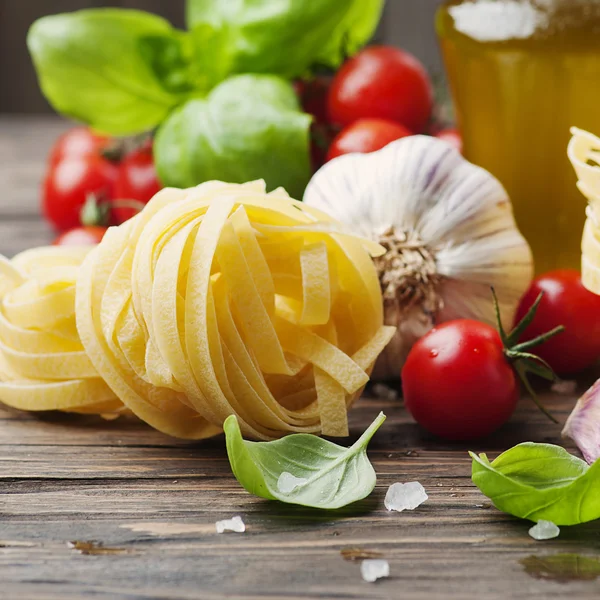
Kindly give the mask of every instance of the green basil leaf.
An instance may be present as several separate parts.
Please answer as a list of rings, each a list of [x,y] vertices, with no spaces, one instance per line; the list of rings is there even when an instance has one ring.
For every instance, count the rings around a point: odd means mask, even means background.
[[[385,419],[385,415],[381,413],[353,446],[345,448],[316,436],[307,434],[294,434],[272,442],[251,442],[243,440],[237,418],[233,415],[227,418],[224,424],[228,456],[234,476],[248,492],[263,498],[322,509],[336,509],[367,497],[373,491],[376,481],[376,475],[366,453],[368,443]],[[287,473],[300,480],[295,488],[287,493],[279,490],[278,482],[282,473]]]
[[[293,197],[300,198],[310,177],[309,142],[310,117],[300,110],[297,98],[290,84],[274,76],[260,75],[241,75],[230,78],[212,90],[208,97],[190,100],[175,110],[159,129],[154,146],[155,158],[159,176],[165,185],[184,188],[196,185],[204,181],[216,179],[232,183],[240,183],[263,178],[270,190],[282,185]]]
[[[535,521],[542,519],[551,521],[558,525],[573,525],[600,518],[600,460],[590,466],[584,461],[570,454],[560,446],[527,442],[518,445],[503,453],[491,463],[485,454],[477,455],[472,452],[472,480],[485,495],[489,497],[497,508],[514,516]]]
[[[175,31],[165,19],[140,11],[113,9],[91,9],[45,17],[35,21],[28,34],[27,43],[36,68],[41,88],[47,99],[58,112],[87,123],[95,129],[114,135],[133,134],[156,127],[182,99],[181,93],[194,87],[193,83],[186,80],[186,53],[190,53],[191,43],[185,39],[185,33]]]
[[[239,73],[270,73],[289,78],[302,75],[315,63],[339,64],[346,49],[355,51],[371,37],[380,17],[383,0],[284,0],[239,0],[226,2],[222,0],[187,0],[187,22],[190,29],[201,23],[207,23],[228,28],[231,32],[230,41],[234,58],[233,71]]]
[[[191,61],[198,81],[196,88],[209,90],[229,76],[233,69],[233,57],[230,44],[230,32],[227,28],[216,26],[206,23],[201,23],[192,28],[189,33],[193,49],[193,57]]]
[[[354,0],[351,7],[344,18],[333,31],[326,45],[316,58],[315,62],[329,67],[336,68],[342,64],[347,57],[356,54],[372,37],[380,20],[385,0]]]

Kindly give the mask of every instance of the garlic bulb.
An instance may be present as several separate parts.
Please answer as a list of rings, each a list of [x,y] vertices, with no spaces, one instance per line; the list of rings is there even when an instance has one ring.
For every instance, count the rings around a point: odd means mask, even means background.
[[[568,418],[562,432],[562,436],[574,441],[588,464],[591,464],[600,458],[600,380],[598,380],[578,401],[575,407]]]
[[[388,251],[375,260],[384,299],[385,324],[398,327],[396,335],[379,359],[373,374],[375,379],[397,378],[411,346],[436,324],[458,318],[472,318],[493,324],[495,320],[490,288],[495,287],[505,327],[510,327],[517,304],[533,276],[533,263],[530,248],[516,226],[509,198],[499,181],[486,171],[468,162],[446,142],[427,136],[412,136],[393,142],[379,151],[368,154],[350,154],[336,158],[320,169],[309,183],[304,198],[307,205],[320,209],[348,225],[352,231],[377,241]]]

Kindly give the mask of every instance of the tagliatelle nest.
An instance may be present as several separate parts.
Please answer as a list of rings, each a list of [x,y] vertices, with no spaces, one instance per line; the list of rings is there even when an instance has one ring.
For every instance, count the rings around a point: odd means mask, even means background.
[[[329,216],[290,199],[281,189],[266,195],[262,181],[239,185],[209,182],[188,190],[165,189],[155,196],[139,216],[119,227],[110,229],[101,244],[86,255],[79,268],[82,252],[74,249],[68,275],[55,290],[41,285],[42,271],[28,280],[17,260],[2,263],[0,286],[4,286],[0,338],[4,368],[0,367],[0,401],[27,410],[56,409],[104,413],[125,407],[155,428],[178,437],[199,439],[218,433],[225,418],[235,413],[245,434],[256,439],[272,439],[289,432],[322,433],[335,436],[347,435],[347,409],[367,382],[375,360],[395,331],[382,325],[382,299],[376,271],[369,255],[383,251],[378,245],[343,233]],[[60,319],[11,321],[15,314],[26,315],[41,289],[48,307],[63,285],[65,307]],[[20,336],[50,336],[55,346],[30,345],[18,356],[13,355],[20,339],[6,334],[13,326]],[[52,270],[60,269],[52,252],[37,251]],[[69,385],[82,387],[65,405],[64,394]],[[76,281],[76,306],[73,314],[73,289]],[[92,400],[94,385],[103,389]],[[64,326],[71,331],[62,344]],[[76,315],[78,338],[71,324]],[[8,309],[16,303],[20,305],[17,313]]]

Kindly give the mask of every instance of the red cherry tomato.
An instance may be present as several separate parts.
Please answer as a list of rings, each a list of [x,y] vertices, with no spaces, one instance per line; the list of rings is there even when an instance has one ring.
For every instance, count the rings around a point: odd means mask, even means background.
[[[462,138],[460,134],[457,129],[451,128],[447,128],[449,129],[444,129],[436,133],[435,136],[436,137],[443,140],[447,142],[462,154],[463,149],[463,145]]]
[[[111,141],[109,137],[93,133],[89,128],[81,126],[70,129],[59,137],[52,148],[49,157],[49,162],[52,166],[67,156],[72,157],[80,157],[92,154],[98,155]]]
[[[143,147],[128,154],[121,162],[119,166],[114,195],[115,200],[135,200],[145,205],[162,187],[158,179],[153,159],[151,148]],[[112,223],[119,224],[124,222],[139,212],[139,209],[115,205],[112,210]]]
[[[435,328],[417,342],[413,347],[402,370],[402,382],[405,405],[416,421],[433,434],[451,440],[467,440],[485,436],[495,430],[509,418],[515,409],[519,396],[519,386],[515,373],[503,354],[503,345],[497,331],[489,325],[476,321],[464,319],[447,322]]]
[[[337,73],[333,80],[328,98],[328,113],[331,121],[341,125],[347,125],[360,118],[380,118],[398,122],[414,132],[422,132],[431,116],[433,101],[433,89],[425,68],[414,56],[397,48],[385,46],[372,46],[362,51],[344,64]]]
[[[67,246],[85,246],[99,244],[108,228],[105,227],[97,226],[82,226],[67,231],[58,236],[54,242],[54,245]]]
[[[89,194],[94,194],[103,200],[112,200],[115,182],[117,178],[118,170],[115,165],[99,156],[91,154],[86,156],[76,157],[68,156],[49,167],[44,183],[43,192],[43,212],[47,219],[59,230],[65,230],[77,227],[80,223],[80,216],[81,210]]]
[[[327,161],[341,155],[354,152],[366,153],[378,150],[395,140],[412,135],[408,129],[398,123],[381,119],[359,119],[346,127],[335,137],[329,148],[327,155]]]
[[[549,272],[538,277],[534,280],[521,300],[516,313],[515,322],[519,321],[526,313],[540,293],[545,292],[532,322],[525,332],[520,341],[526,341],[560,325],[565,326],[565,331],[538,346],[534,350],[535,354],[546,361],[558,375],[572,375],[592,365],[600,356],[600,296],[596,295],[584,288],[578,271],[564,269]]]

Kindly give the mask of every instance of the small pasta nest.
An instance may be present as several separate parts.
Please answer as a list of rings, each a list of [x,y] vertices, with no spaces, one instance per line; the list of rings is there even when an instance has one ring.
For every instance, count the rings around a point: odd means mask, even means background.
[[[23,409],[49,408],[102,413],[127,409],[158,430],[177,437],[199,439],[219,433],[224,420],[235,413],[246,436],[267,441],[290,432],[319,433],[334,436],[347,435],[347,411],[368,380],[374,361],[394,333],[394,328],[383,326],[382,299],[377,274],[369,254],[381,254],[381,246],[344,233],[330,217],[289,198],[282,189],[266,194],[263,181],[240,185],[209,182],[188,190],[166,189],[158,193],[137,217],[109,231],[99,246],[90,252],[37,250],[51,269],[70,269],[59,286],[68,289],[71,346],[61,348],[61,359],[33,344],[22,352],[23,363],[13,358],[14,345],[1,328],[3,367],[0,400]],[[19,314],[28,314],[27,304],[34,298],[20,279],[22,257],[2,263],[7,274],[1,281],[9,290],[2,299],[3,323],[11,323],[10,306],[17,295],[24,303]],[[41,336],[56,336],[64,323],[54,318],[27,323]],[[20,395],[13,391],[38,372],[45,380]],[[63,390],[77,382],[87,388],[72,393],[68,406],[61,405]],[[55,389],[47,376],[60,377],[62,387]],[[55,257],[70,257],[70,263],[57,265]],[[29,287],[41,289],[37,278]]]

